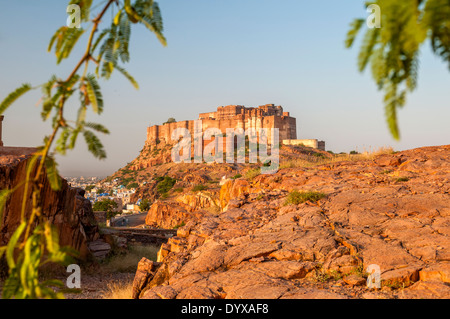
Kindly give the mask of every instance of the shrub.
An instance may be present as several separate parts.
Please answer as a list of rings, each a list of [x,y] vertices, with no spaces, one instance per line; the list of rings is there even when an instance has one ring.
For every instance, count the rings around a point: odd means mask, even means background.
[[[303,203],[308,201],[315,202],[325,197],[327,195],[326,194],[318,192],[311,191],[303,192],[295,191],[290,192],[286,199],[285,204],[286,205],[295,205]]]
[[[260,175],[260,168],[254,168],[256,169],[251,169],[246,172],[245,174],[245,178],[250,180],[254,178],[259,175]]]
[[[147,199],[143,199],[140,204],[139,207],[142,212],[148,211],[150,208],[151,204],[149,200]]]
[[[105,199],[100,201],[95,202],[92,208],[93,208],[93,211],[107,211],[105,212],[112,211],[119,206],[117,204],[114,200],[109,199]]]
[[[237,179],[242,177],[242,175],[241,174],[237,174],[234,176],[230,178],[233,179]]]
[[[158,183],[157,185],[157,189],[158,193],[163,194],[168,192],[175,185],[176,181],[177,180],[168,176],[166,176],[162,178],[160,177],[157,178]]]
[[[399,177],[401,178],[397,178],[396,181],[399,182],[405,182],[409,181],[409,178],[405,177]]]
[[[183,221],[182,220],[181,224],[179,224],[173,227],[173,229],[177,229],[181,227],[185,226],[185,222]]]
[[[180,187],[181,188],[176,188],[172,190],[175,192],[182,193],[184,189]]]
[[[171,118],[173,117],[169,118],[165,123],[164,121],[163,126],[164,124],[175,123],[176,122],[175,118]]]
[[[139,184],[135,182],[134,182],[130,184],[129,183],[126,187],[128,188],[126,189],[138,188],[139,186]]]
[[[208,189],[208,187],[204,185],[200,184],[195,186],[194,186],[193,190],[194,192],[201,191]]]
[[[162,199],[167,199],[169,197],[169,193],[167,192],[165,193],[164,193],[159,197]]]
[[[325,155],[320,153],[314,153],[313,156],[319,158],[325,158]]]

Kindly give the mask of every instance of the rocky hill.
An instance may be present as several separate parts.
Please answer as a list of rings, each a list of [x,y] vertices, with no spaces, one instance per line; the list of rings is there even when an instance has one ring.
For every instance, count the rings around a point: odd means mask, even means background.
[[[133,298],[402,298],[450,298],[450,145],[416,149],[397,153],[387,152],[377,155],[341,158],[303,148],[282,148],[282,168],[274,175],[257,175],[255,165],[187,164],[178,165],[171,163],[146,167],[134,166],[142,171],[142,176],[169,175],[177,179],[176,184],[162,197],[157,194],[147,217],[147,224],[163,227],[179,227],[176,235],[160,248],[157,263],[144,259],[139,264],[134,283]],[[366,288],[367,269],[368,265],[377,265],[381,272],[381,289]],[[198,182],[208,188],[194,188]],[[307,160],[313,157],[320,158],[315,163]],[[220,180],[223,173],[228,178],[224,181]],[[180,193],[173,190],[185,186]]]

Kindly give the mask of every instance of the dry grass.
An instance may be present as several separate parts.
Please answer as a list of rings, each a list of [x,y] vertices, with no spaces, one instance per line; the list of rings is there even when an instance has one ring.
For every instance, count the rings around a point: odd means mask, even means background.
[[[316,202],[325,197],[326,197],[326,194],[318,192],[311,191],[301,192],[294,190],[287,196],[286,200],[284,205],[297,205],[308,201],[315,202]]]
[[[250,170],[246,171],[245,176],[246,179],[251,180],[257,176],[261,174],[261,169],[259,168],[254,168],[252,169],[248,169]]]
[[[103,271],[111,273],[118,272],[132,272],[136,271],[137,266],[140,260],[144,257],[151,260],[156,261],[159,246],[154,246],[134,245],[129,247],[128,251],[125,253],[114,255],[104,262],[102,269]]]
[[[105,299],[131,299],[133,282],[131,279],[130,281],[124,282],[117,282],[111,283],[107,285],[107,290],[102,294],[102,298]]]
[[[156,261],[156,256],[160,246],[137,245],[133,245],[124,253],[115,255],[106,260],[101,268],[103,272],[109,273],[124,272],[130,272],[134,273],[140,260],[144,257],[151,260]],[[124,281],[116,281],[108,284],[106,289],[102,296],[103,299],[131,299],[133,280],[132,278]]]
[[[332,163],[354,161],[358,161],[373,160],[377,156],[385,154],[393,154],[395,153],[392,147],[382,147],[373,151],[366,151],[360,154],[337,154],[329,158],[325,158],[313,156],[307,156],[301,159],[293,159],[280,162],[280,169],[287,168],[305,167],[305,168],[318,166]]]

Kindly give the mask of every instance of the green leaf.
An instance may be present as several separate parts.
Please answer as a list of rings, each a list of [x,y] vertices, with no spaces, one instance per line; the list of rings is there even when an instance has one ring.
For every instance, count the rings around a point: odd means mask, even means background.
[[[67,147],[67,142],[71,133],[71,129],[67,127],[65,127],[62,131],[60,135],[60,136],[56,142],[56,146],[55,151],[63,155],[67,154],[66,153]]]
[[[35,168],[37,162],[41,155],[42,154],[38,151],[37,153],[33,154],[33,155],[29,161],[28,160],[26,171],[26,183],[28,183],[32,173]]]
[[[76,122],[77,126],[78,126],[85,121],[87,110],[86,105],[85,107],[84,105],[80,107],[78,111],[77,120]]]
[[[29,84],[23,84],[23,85],[7,96],[0,105],[0,114],[3,114],[9,106],[13,103],[20,97],[24,94],[32,89],[31,85]]]
[[[346,40],[345,43],[346,48],[350,48],[353,44],[356,37],[361,28],[364,23],[364,20],[362,19],[356,19],[351,23],[351,27],[347,34]]]
[[[53,158],[49,156],[47,156],[45,160],[45,164],[47,176],[47,178],[49,182],[52,189],[52,190],[57,191],[61,189],[62,181],[59,175],[59,173],[57,169],[57,164]]]
[[[14,260],[14,251],[20,238],[20,237],[25,229],[26,225],[27,225],[25,221],[20,224],[11,237],[7,246],[6,254],[6,258],[8,265],[9,269],[14,269],[16,265],[15,261]]]
[[[450,68],[450,2],[446,0],[427,0],[424,10],[423,22],[429,31],[432,49],[435,54],[448,64],[449,70]]]
[[[48,51],[51,52],[53,45],[55,48],[55,54],[57,58],[57,65],[64,59],[68,58],[73,48],[78,40],[84,32],[84,29],[71,28],[64,26],[58,29],[54,35],[51,39],[48,47]]]
[[[15,298],[20,298],[19,294],[20,282],[19,278],[17,274],[17,270],[15,269],[10,269],[10,273],[11,272],[9,276],[5,281],[2,294],[2,298],[5,299],[10,299],[15,296],[17,297]]]
[[[54,75],[52,75],[52,76],[48,82],[42,85],[42,93],[46,96],[44,97],[50,98],[51,96],[51,92],[54,86],[58,80],[56,76]]]
[[[112,62],[107,62],[103,63],[101,76],[107,79],[109,79],[114,69],[114,63]]]
[[[54,105],[52,101],[52,99],[45,99],[43,103],[42,109],[41,116],[44,121],[46,121],[50,115],[50,113]]]
[[[92,104],[93,111],[98,114],[101,114],[103,110],[103,100],[99,85],[94,75],[88,74],[86,77],[86,88],[90,103]]]
[[[120,19],[119,29],[118,36],[118,41],[120,42],[119,49],[119,54],[121,59],[123,63],[129,62],[130,57],[128,49],[131,32],[131,27],[130,22],[126,17],[126,15],[122,15]]]
[[[140,21],[141,18],[137,13],[130,3],[130,0],[124,0],[124,7],[129,19],[132,23],[136,23]]]
[[[44,233],[46,241],[46,244],[48,252],[52,254],[56,253],[60,250],[58,233],[55,227],[51,227],[53,226],[48,222],[44,224]]]
[[[391,134],[394,139],[398,140],[400,139],[400,135],[397,120],[397,101],[395,97],[392,97],[385,105],[385,114],[389,130],[390,130]]]
[[[62,264],[65,264],[72,261],[71,257],[67,254],[67,250],[61,248],[59,244],[59,237],[57,228],[49,222],[47,222],[43,225],[44,227],[44,234],[46,242],[46,248],[49,253],[48,262],[54,262]]]
[[[59,50],[59,56],[57,53],[57,64],[59,64],[62,60],[67,58],[69,57],[72,50],[78,40],[84,32],[84,30],[82,29],[73,28],[69,28],[69,30],[65,32],[64,39],[64,44],[61,50],[60,52]]]
[[[81,16],[81,20],[85,22],[89,21],[91,7],[93,2],[93,0],[72,0],[68,3],[71,4],[76,4],[80,6],[81,12],[80,11]]]
[[[76,141],[78,137],[78,134],[81,132],[82,128],[80,124],[76,129],[74,129],[70,138],[69,146],[68,144],[69,149],[74,149],[75,145],[76,145]]]
[[[37,268],[39,267],[40,260],[42,253],[39,243],[39,236],[34,235],[29,237],[26,242],[21,254],[23,257],[22,263],[18,264],[21,285],[20,289],[22,289],[25,295],[31,298],[36,298],[36,283],[38,283],[38,272]]]
[[[101,159],[105,159],[106,157],[106,153],[101,142],[95,134],[90,131],[85,130],[83,133],[87,146],[88,144],[88,149],[94,156],[95,157]]]
[[[374,48],[377,42],[377,39],[379,35],[379,29],[368,29],[364,37],[363,41],[358,58],[358,63],[359,71],[362,72],[365,68],[370,60],[370,58],[374,50]]]
[[[92,55],[94,51],[95,52],[96,49],[99,44],[104,37],[104,36],[110,32],[110,29],[104,29],[99,35],[93,45],[91,49],[91,53]]]
[[[49,43],[48,48],[47,47],[48,52],[51,52],[53,46],[56,40],[58,39],[58,42],[56,42],[60,44],[62,43],[61,40],[64,34],[63,34],[67,28],[67,27],[62,26],[64,27],[59,28],[52,37]],[[58,44],[57,45],[58,47]]]
[[[118,25],[120,21],[122,10],[119,10],[114,18],[113,23],[116,25]]]
[[[137,89],[139,89],[139,85],[137,81],[124,69],[121,67],[117,65],[115,65],[115,69],[116,69],[130,81],[133,86]]]
[[[85,127],[87,127],[94,130],[105,134],[109,134],[110,133],[108,129],[102,125],[97,123],[95,123],[87,122],[86,124],[85,122]]]
[[[151,19],[147,17],[143,17],[141,21],[145,26],[148,29],[155,34],[157,38],[163,46],[167,46],[167,41],[162,32],[162,30],[158,29],[158,23]]]

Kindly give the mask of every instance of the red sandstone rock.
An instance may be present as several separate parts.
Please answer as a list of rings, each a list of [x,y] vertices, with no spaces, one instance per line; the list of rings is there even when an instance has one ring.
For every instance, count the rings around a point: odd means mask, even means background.
[[[138,265],[135,277],[133,282],[132,293],[132,299],[138,299],[140,294],[142,290],[148,282],[148,281],[152,279],[154,275],[156,270],[160,264],[154,262],[145,258],[142,258]]]
[[[148,225],[154,226],[167,229],[171,229],[184,223],[188,222],[190,219],[195,217],[197,215],[194,213],[190,213],[182,207],[176,203],[170,202],[156,201],[151,207],[144,222]]]
[[[91,256],[87,243],[99,239],[98,227],[95,220],[90,201],[84,198],[84,190],[69,187],[66,180],[62,180],[62,189],[56,192],[52,190],[46,177],[42,177],[40,181],[42,185],[40,195],[43,207],[43,217],[56,226],[59,232],[60,246],[69,246],[80,252],[79,258],[86,259]],[[0,189],[12,189],[20,182],[25,181],[27,163],[29,157],[25,156],[3,156],[0,152]],[[0,246],[6,244],[19,224],[20,220],[22,199],[24,194],[24,187],[21,187],[11,195],[6,204],[2,219],[0,222]],[[31,191],[28,191],[30,198],[27,202],[26,217],[29,217],[31,213]]]
[[[450,145],[407,151],[368,161],[334,163],[312,169],[296,168],[284,169],[271,176],[260,176],[249,182],[242,180],[230,181],[221,187],[221,201],[226,209],[218,215],[204,214],[201,218],[193,219],[181,229],[178,238],[172,240],[172,244],[163,247],[164,255],[163,263],[145,289],[145,298],[161,298],[160,288],[171,292],[164,295],[173,298],[429,298],[448,298],[448,267],[450,244],[448,237],[450,226],[448,219],[450,215]],[[288,192],[295,189],[324,192],[328,195],[322,202],[283,206]],[[363,273],[371,263],[380,266],[382,283],[385,287],[380,291],[370,291],[365,287]],[[324,276],[323,282],[317,279],[316,273],[319,269]],[[345,278],[334,285],[334,274]],[[408,174],[409,180],[397,181],[404,174]]]

